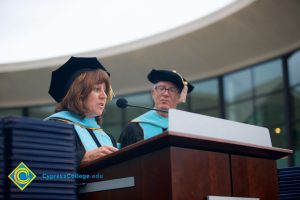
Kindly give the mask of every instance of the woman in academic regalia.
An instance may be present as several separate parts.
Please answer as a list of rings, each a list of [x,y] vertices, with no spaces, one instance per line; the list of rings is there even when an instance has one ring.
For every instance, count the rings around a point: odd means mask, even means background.
[[[76,151],[77,159],[80,165],[85,164],[111,153],[117,151],[116,143],[113,137],[103,131],[100,125],[102,115],[107,101],[112,99],[113,94],[109,78],[110,74],[96,58],[76,57],[71,57],[66,63],[56,70],[52,72],[51,84],[50,85],[49,94],[54,98],[57,103],[55,113],[47,118],[47,120],[57,120],[73,124],[77,134],[76,137]]]

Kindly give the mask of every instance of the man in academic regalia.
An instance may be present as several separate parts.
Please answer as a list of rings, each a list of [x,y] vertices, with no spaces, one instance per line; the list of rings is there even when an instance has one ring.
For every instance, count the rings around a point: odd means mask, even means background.
[[[167,110],[171,108],[176,108],[179,103],[184,103],[186,99],[187,93],[190,93],[194,87],[183,78],[180,74],[175,71],[163,70],[157,70],[153,69],[148,75],[148,80],[155,85],[154,86],[151,91],[151,93],[154,103],[154,109]],[[122,132],[119,139],[119,142],[122,148],[141,140],[147,139],[157,135],[167,130],[168,128],[168,113],[151,110],[140,116],[132,120],[125,128]]]

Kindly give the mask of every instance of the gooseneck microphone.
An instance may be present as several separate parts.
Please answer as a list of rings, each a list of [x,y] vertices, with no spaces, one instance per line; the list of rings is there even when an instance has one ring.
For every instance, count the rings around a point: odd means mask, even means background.
[[[128,105],[128,101],[124,98],[120,98],[116,101],[116,105],[120,108],[123,109],[127,107]]]
[[[149,110],[153,110],[161,112],[168,113],[168,111],[167,110],[163,110],[159,109],[151,108],[143,106],[132,105],[128,104],[128,101],[124,98],[120,98],[116,101],[116,105],[120,108],[123,109],[127,107],[127,106],[132,107],[141,108]]]

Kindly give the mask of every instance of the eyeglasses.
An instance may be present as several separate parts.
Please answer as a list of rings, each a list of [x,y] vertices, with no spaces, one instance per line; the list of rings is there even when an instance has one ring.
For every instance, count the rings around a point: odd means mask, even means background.
[[[167,92],[168,90],[169,94],[174,95],[179,93],[179,92],[178,88],[174,87],[166,88],[168,87],[162,86],[155,86],[154,88],[159,94],[163,94],[166,90]]]

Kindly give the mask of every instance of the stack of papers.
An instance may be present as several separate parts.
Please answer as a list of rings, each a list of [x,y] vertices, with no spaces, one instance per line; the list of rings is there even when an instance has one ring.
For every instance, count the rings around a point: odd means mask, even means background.
[[[4,130],[5,136],[10,137],[11,144],[5,144],[10,146],[10,155],[7,156],[9,164],[8,174],[13,173],[14,169],[24,168],[18,172],[23,170],[28,171],[30,169],[29,175],[24,173],[19,176],[24,179],[21,180],[33,179],[23,190],[10,180],[9,195],[11,199],[76,199],[76,180],[74,176],[76,172],[75,136],[75,132],[72,125],[63,122],[51,121],[45,121],[29,118],[11,117],[7,117],[3,119],[5,121]],[[22,188],[25,184],[21,185]]]
[[[2,129],[3,129],[3,122],[0,118],[0,199],[4,199],[4,185],[5,177],[5,173],[4,168],[5,170],[4,159],[4,137]]]

